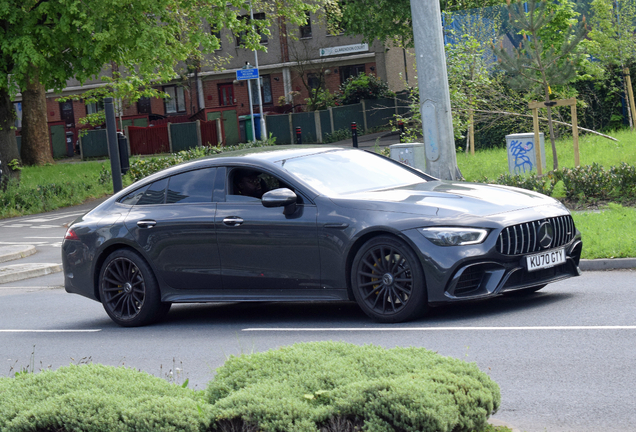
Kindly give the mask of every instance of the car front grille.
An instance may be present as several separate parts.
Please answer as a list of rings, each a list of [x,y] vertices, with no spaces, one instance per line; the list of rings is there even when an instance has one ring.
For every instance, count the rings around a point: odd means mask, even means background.
[[[503,229],[498,238],[496,247],[498,252],[505,255],[517,255],[538,252],[542,249],[537,234],[539,228],[543,222],[548,222],[552,225],[553,231],[553,241],[549,247],[552,248],[562,246],[568,243],[574,238],[576,230],[572,217],[569,215],[565,215],[511,226]]]
[[[485,273],[485,269],[483,266],[477,265],[468,267],[461,275],[458,281],[454,291],[454,296],[459,296],[468,294],[479,289],[482,280]]]

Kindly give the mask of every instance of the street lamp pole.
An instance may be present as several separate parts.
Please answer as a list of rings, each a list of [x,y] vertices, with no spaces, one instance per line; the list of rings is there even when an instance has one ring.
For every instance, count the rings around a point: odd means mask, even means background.
[[[442,29],[440,3],[436,0],[410,0],[411,6],[420,98],[420,104],[426,161],[426,173],[438,178],[448,180],[455,180],[461,176],[456,160],[450,98]]]
[[[252,88],[251,83],[252,79],[246,81],[248,81],[248,92],[250,111],[252,135],[252,141],[255,142],[256,140],[255,127],[254,122],[253,103]],[[243,69],[251,69],[251,65],[247,62]]]
[[[262,87],[262,81],[260,75],[260,70],[259,75],[257,79],[258,83],[257,87],[259,91],[259,108],[261,124],[261,139],[265,139],[267,136],[267,134],[265,122],[265,118],[263,112],[262,98],[263,94]],[[258,56],[258,50],[254,49],[255,61],[255,66],[258,70],[259,67]],[[253,25],[254,20],[253,11],[251,3],[250,4],[250,18],[252,23],[252,27],[254,30],[254,23]],[[252,115],[252,124],[254,123],[254,119]]]

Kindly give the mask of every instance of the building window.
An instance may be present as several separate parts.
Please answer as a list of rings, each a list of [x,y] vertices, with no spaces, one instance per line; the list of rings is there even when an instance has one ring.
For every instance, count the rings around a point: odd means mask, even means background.
[[[272,104],[273,100],[272,98],[271,83],[270,75],[264,75],[260,77],[262,81],[262,95],[263,104]],[[259,97],[261,94],[258,90],[257,80],[250,80],[251,85],[252,97],[252,101],[253,105],[259,105]]]
[[[22,127],[22,104],[21,102],[17,102],[13,104],[16,114],[15,127],[19,129],[20,128]]]
[[[219,31],[211,31],[212,35],[216,37],[219,43],[219,48],[218,46],[217,50],[222,50],[222,45],[221,32]]]
[[[137,105],[139,114],[148,114],[152,113],[151,103],[151,99],[148,97],[142,97],[138,100]]]
[[[71,100],[66,102],[60,102],[60,111],[62,120],[66,123],[67,127],[75,127],[74,118],[74,114],[73,103]]]
[[[233,83],[227,84],[218,84],[219,94],[219,106],[233,106],[234,104]]]
[[[299,27],[300,35],[301,38],[311,38],[312,36],[311,20],[309,12],[306,12],[306,17],[307,21],[306,25],[302,26]]]
[[[245,34],[246,33],[242,32],[237,36],[237,46],[242,48],[243,46]],[[262,31],[259,31],[260,39],[260,44],[268,44],[268,35],[263,33]],[[253,13],[254,20],[265,20],[265,13]],[[250,15],[244,15],[239,18],[250,22],[251,18]]]
[[[165,110],[167,114],[175,113],[180,112],[185,112],[186,110],[185,96],[183,87],[177,86],[169,86],[162,89],[169,97],[165,99]]]
[[[342,84],[346,79],[350,77],[354,77],[359,75],[365,73],[365,65],[363,64],[361,65],[342,66],[338,69],[340,69],[340,78]]]
[[[319,88],[320,86],[321,88],[322,81],[320,75],[316,73],[308,73],[307,76],[307,82],[310,88],[314,90]]]
[[[104,106],[103,101],[95,101],[97,102],[86,103],[86,114],[88,115],[97,113],[104,110]]]

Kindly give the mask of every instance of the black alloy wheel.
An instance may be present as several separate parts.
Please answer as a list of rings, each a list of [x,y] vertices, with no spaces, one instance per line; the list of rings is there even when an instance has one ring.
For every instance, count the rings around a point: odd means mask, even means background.
[[[171,303],[161,303],[158,285],[150,268],[143,258],[133,251],[126,249],[120,249],[110,254],[103,265],[100,273],[99,284],[100,298],[105,310],[113,321],[121,326],[130,327],[147,325],[164,317],[170,309]]]
[[[352,283],[354,295],[358,303],[365,313],[379,322],[399,322],[408,320],[425,313],[427,309],[427,297],[425,283],[422,269],[418,259],[407,244],[396,238],[388,236],[378,236],[365,243],[355,257],[352,268]]]

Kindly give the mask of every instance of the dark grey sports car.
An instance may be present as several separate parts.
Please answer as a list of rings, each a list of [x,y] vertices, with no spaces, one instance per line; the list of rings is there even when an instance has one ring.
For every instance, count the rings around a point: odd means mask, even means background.
[[[429,307],[445,303],[481,299],[509,292],[535,292],[551,282],[580,275],[581,238],[567,209],[560,202],[535,192],[501,186],[441,181],[385,157],[359,150],[328,147],[312,148],[289,147],[273,151],[268,148],[194,161],[161,171],[133,184],[75,221],[68,229],[62,248],[66,290],[101,302],[109,316],[121,326],[141,326],[165,317],[172,303],[198,302],[355,300],[367,315],[380,322],[400,322],[424,315]]]

